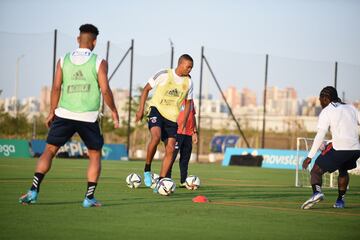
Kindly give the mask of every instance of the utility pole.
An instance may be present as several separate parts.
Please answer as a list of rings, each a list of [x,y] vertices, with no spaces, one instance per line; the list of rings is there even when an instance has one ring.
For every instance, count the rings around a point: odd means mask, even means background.
[[[174,54],[174,45],[171,39],[169,37],[169,40],[171,48],[171,55],[170,68],[173,68],[173,64]]]
[[[18,112],[18,103],[17,105],[18,99],[18,91],[19,85],[18,87],[19,83],[19,70],[20,60],[26,55],[22,54],[21,56],[17,57],[16,64],[16,70],[15,87],[15,115],[17,118]]]

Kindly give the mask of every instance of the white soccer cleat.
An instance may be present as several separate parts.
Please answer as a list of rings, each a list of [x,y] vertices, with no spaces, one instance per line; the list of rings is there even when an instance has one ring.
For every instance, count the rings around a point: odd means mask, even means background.
[[[304,202],[302,206],[301,205],[301,209],[302,209],[306,210],[311,208],[317,203],[325,199],[323,198],[325,197],[323,193],[319,192],[316,193],[314,193],[311,198]]]

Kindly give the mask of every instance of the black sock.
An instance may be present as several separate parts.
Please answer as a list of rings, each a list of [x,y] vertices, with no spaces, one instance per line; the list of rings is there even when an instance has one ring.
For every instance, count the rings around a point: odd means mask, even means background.
[[[338,190],[338,196],[337,200],[344,200],[345,195],[346,191],[347,190]]]
[[[314,194],[320,192],[322,192],[321,187],[321,185],[319,184],[314,184],[313,183],[312,188]]]
[[[150,172],[151,170],[151,164],[145,164],[144,172]]]
[[[88,185],[87,189],[86,198],[91,199],[95,198],[94,197],[95,190],[97,185],[97,183],[93,182],[88,182],[88,184],[86,185]]]
[[[34,174],[33,181],[33,182],[30,190],[39,192],[40,188],[40,185],[45,175],[42,173],[37,172]]]

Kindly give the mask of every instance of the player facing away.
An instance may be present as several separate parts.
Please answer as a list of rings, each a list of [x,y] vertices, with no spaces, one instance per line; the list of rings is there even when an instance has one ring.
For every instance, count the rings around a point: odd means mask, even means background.
[[[144,181],[146,186],[151,187],[151,164],[158,145],[161,139],[165,145],[165,155],[162,164],[160,174],[160,179],[165,177],[172,164],[172,158],[175,147],[176,137],[178,126],[183,132],[189,115],[190,109],[190,101],[193,96],[193,85],[190,75],[193,65],[193,60],[190,55],[184,53],[178,60],[178,64],[176,69],[169,69],[160,71],[153,76],[146,84],[142,92],[140,100],[139,108],[136,114],[136,122],[140,121],[144,114],[144,106],[150,90],[156,87],[155,91],[149,104],[150,107],[148,117],[148,127],[150,131],[151,139],[148,145],[146,160],[144,171]],[[185,120],[178,125],[177,120],[180,110],[181,104],[185,100],[184,119]]]
[[[196,144],[198,140],[196,125],[196,121],[195,114],[196,114],[193,100],[190,100],[190,111],[188,119],[186,123],[185,129],[182,133],[181,129],[178,129],[176,140],[175,149],[172,160],[172,164],[166,176],[166,177],[171,178],[172,167],[174,163],[179,152],[180,152],[179,166],[180,170],[180,187],[185,187],[185,181],[187,177],[188,173],[188,166],[192,151],[192,143]],[[184,121],[184,117],[185,101],[184,101],[181,107],[180,113],[178,117],[178,124]]]
[[[98,33],[98,29],[94,26],[90,24],[85,24],[79,27],[80,33],[77,39],[79,46],[75,51],[67,54],[57,62],[56,73],[51,92],[51,103],[49,115],[46,119],[46,124],[50,129],[47,138],[47,143],[44,152],[40,157],[37,163],[32,185],[29,191],[24,195],[20,197],[19,202],[23,204],[35,203],[39,193],[41,183],[46,173],[50,170],[53,159],[61,146],[65,144],[72,136],[76,132],[78,133],[88,149],[89,163],[87,171],[87,191],[83,203],[83,207],[101,206],[100,202],[95,199],[94,194],[101,171],[101,151],[103,144],[103,137],[100,129],[98,120],[100,103],[102,94],[105,102],[110,108],[115,129],[119,127],[119,119],[118,114],[108,82],[107,74],[108,68],[107,62],[91,51],[95,48]]]
[[[316,135],[311,149],[307,157],[302,164],[303,169],[307,169],[312,159],[321,145],[330,126],[332,141],[325,148],[317,158],[311,171],[311,183],[313,191],[313,195],[300,207],[303,209],[309,209],[314,205],[324,199],[324,195],[321,190],[322,176],[325,172],[333,172],[339,169],[338,184],[338,197],[333,207],[336,208],[345,208],[345,203],[344,199],[349,180],[348,170],[355,168],[357,160],[360,156],[359,129],[360,121],[360,116],[358,110],[352,105],[344,104],[338,96],[337,91],[334,87],[328,86],[321,90],[319,99],[323,109],[319,115],[318,126],[318,131]]]

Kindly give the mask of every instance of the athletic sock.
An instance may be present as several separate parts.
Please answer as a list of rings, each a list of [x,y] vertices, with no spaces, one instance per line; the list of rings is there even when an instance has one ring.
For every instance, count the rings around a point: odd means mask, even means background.
[[[344,200],[345,196],[346,190],[338,190],[338,196],[337,200]]]
[[[95,198],[94,197],[94,193],[97,185],[97,183],[93,182],[88,182],[88,184],[86,185],[88,185],[87,189],[86,198],[91,199]]]
[[[34,174],[33,181],[30,191],[31,189],[31,191],[35,191],[39,192],[40,188],[40,185],[45,175],[43,173],[37,172]]]
[[[145,164],[144,172],[150,172],[151,170],[151,164]]]
[[[321,193],[322,192],[321,187],[321,185],[317,184],[313,184],[312,186],[313,194],[317,193]]]

